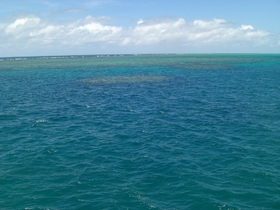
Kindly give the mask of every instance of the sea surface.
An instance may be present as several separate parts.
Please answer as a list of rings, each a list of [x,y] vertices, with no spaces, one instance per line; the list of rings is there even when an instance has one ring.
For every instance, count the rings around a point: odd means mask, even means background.
[[[114,209],[182,209],[232,210],[243,209],[265,210],[272,209],[280,209],[280,54],[204,54],[162,55],[127,55],[61,56],[5,58],[0,58],[0,210],[21,209],[25,210]]]

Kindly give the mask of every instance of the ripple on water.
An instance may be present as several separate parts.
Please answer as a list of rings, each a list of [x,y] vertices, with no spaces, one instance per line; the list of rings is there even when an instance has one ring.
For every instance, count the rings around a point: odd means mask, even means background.
[[[142,75],[138,76],[109,76],[99,77],[88,79],[84,79],[83,81],[87,83],[101,83],[108,84],[125,83],[137,83],[148,82],[152,82],[163,81],[168,79],[168,77],[164,76],[153,76]]]
[[[172,65],[158,58],[146,56],[144,60],[149,59],[148,66],[130,67],[122,65],[105,64],[111,59],[105,57],[102,65],[95,65],[96,60],[92,58],[68,59],[66,65],[62,60],[51,62],[52,67],[44,69],[46,59],[37,69],[29,63],[28,68],[15,71],[0,71],[1,84],[0,123],[0,194],[0,206],[4,209],[193,209],[279,209],[280,160],[279,99],[279,62],[272,59],[267,63],[263,60],[258,62],[269,66],[266,70],[264,79],[264,68],[249,60],[249,55],[240,58],[236,55],[222,55],[228,57],[222,61],[218,55],[185,56],[179,55],[174,58],[167,56]],[[132,64],[134,59],[126,57]],[[55,66],[57,62],[65,68]]]

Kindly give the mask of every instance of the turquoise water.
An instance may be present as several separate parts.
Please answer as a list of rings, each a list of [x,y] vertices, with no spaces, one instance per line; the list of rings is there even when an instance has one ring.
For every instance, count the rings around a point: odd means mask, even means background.
[[[90,56],[7,58],[0,59],[0,209],[223,209],[280,209],[280,55],[244,54],[200,54],[196,55],[162,55]]]

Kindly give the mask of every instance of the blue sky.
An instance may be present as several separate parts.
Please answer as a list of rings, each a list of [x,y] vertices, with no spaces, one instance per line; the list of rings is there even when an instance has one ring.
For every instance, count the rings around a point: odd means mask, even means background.
[[[280,53],[280,0],[275,0],[171,0],[143,0],[139,1],[125,0],[69,0],[65,1],[49,0],[1,0],[0,17],[0,57],[14,56],[86,54],[161,53]]]

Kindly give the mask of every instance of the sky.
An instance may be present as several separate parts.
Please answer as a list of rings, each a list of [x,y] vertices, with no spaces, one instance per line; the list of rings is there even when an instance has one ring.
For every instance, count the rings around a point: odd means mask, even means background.
[[[38,0],[1,0],[0,15],[0,57],[21,56],[73,55],[104,54],[130,54],[153,53],[280,53],[280,0],[140,0]]]

